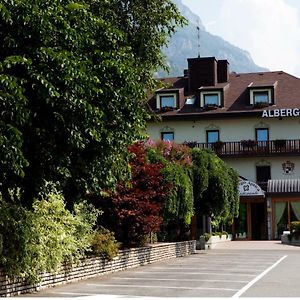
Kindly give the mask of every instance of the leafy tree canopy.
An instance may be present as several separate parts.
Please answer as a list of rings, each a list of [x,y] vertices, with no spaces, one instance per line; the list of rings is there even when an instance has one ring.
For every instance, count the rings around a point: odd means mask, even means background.
[[[219,222],[232,220],[233,218],[238,216],[239,200],[238,187],[238,173],[228,165],[210,150],[202,150],[194,148],[192,151],[193,161],[194,187],[195,206],[197,211],[212,217]]]
[[[128,148],[131,154],[130,164],[131,166],[131,179],[130,184],[122,182],[117,185],[116,192],[101,198],[90,195],[91,199],[98,208],[99,205],[104,212],[99,221],[101,224],[115,232],[117,239],[126,245],[135,244],[143,244],[146,235],[152,233],[158,232],[163,219],[161,215],[161,211],[170,189],[170,183],[165,181],[162,172],[164,165],[162,162],[152,162],[147,159],[147,148],[143,142],[138,142]]]
[[[166,141],[160,141],[154,142],[149,139],[147,143],[148,147],[148,157],[151,162],[162,162],[164,165],[162,172],[165,182],[170,183],[169,191],[164,204],[163,215],[164,223],[166,224],[170,223],[172,227],[181,223],[187,225],[191,223],[191,219],[194,213],[194,206],[192,172],[192,162],[191,151],[189,147]]]
[[[0,189],[4,197],[12,187],[20,187],[24,191],[22,202],[30,205],[33,198],[38,192],[44,180],[59,182],[68,200],[87,191],[99,192],[101,188],[113,187],[118,180],[123,180],[128,173],[127,145],[138,138],[148,116],[144,107],[145,91],[153,86],[152,72],[164,64],[160,50],[177,26],[184,23],[175,6],[170,0],[81,0],[75,2],[68,0],[3,0],[0,4],[0,109],[1,113],[0,126]]]

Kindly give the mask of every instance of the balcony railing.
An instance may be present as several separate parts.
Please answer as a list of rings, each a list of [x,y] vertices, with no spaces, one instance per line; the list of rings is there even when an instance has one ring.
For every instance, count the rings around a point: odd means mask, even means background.
[[[299,139],[295,140],[274,140],[259,142],[254,141],[250,140],[245,141],[227,142],[205,143],[196,143],[195,146],[202,149],[210,149],[217,153],[220,157],[227,157],[234,156],[232,157],[241,156],[266,156],[289,155],[300,155],[300,140]]]

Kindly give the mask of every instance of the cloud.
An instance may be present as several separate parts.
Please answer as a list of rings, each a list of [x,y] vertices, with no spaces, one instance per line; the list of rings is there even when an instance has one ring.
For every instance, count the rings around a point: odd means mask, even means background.
[[[226,40],[250,52],[251,56],[258,65],[265,66],[272,70],[282,70],[300,77],[300,67],[298,62],[300,58],[300,25],[298,12],[296,7],[293,7],[283,0],[223,0],[219,10],[219,17],[216,16],[217,22],[205,24],[208,31],[221,36]]]

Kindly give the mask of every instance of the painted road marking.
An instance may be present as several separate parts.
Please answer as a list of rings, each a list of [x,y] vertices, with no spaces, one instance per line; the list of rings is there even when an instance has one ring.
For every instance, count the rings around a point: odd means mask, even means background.
[[[164,286],[144,285],[140,285],[120,284],[87,284],[88,286],[105,287],[122,287],[141,288],[149,288],[154,289],[152,288],[163,289],[172,289],[191,290],[212,290],[231,291],[238,291],[238,289],[225,288],[205,287],[172,287]]]
[[[251,261],[245,261],[245,258],[247,258],[247,256],[239,258],[235,258],[234,262],[242,262],[247,263],[264,262],[269,261],[269,262],[273,261],[274,258],[272,257],[268,258],[264,258],[260,259],[260,258],[251,257]],[[218,262],[228,263],[228,258],[219,258],[207,257],[202,259],[196,260],[199,261],[204,261],[211,260],[213,262]]]
[[[282,261],[288,256],[286,255],[277,260],[272,266],[271,266],[268,268],[263,272],[256,277],[241,289],[235,294],[231,297],[234,298],[238,298],[249,289],[249,288],[263,277],[274,268]]]
[[[221,273],[203,272],[180,272],[180,275],[209,275],[226,276],[243,276],[250,277],[254,277],[257,276],[252,274],[234,273]],[[150,271],[137,271],[133,273],[138,274],[150,274],[148,273],[155,274],[178,274],[178,272],[162,272],[154,271],[148,270]]]
[[[77,296],[75,295],[80,296],[94,296],[98,294],[94,293],[86,293],[80,292],[82,293],[78,292],[57,292],[53,291],[55,292],[49,292],[49,294],[62,295],[70,295],[70,296],[74,295]]]
[[[200,271],[207,270],[211,270],[215,269],[220,270],[220,267],[212,267],[214,268],[206,267],[187,267],[189,268],[183,267],[164,267],[166,268],[160,267],[152,267],[151,270],[153,269],[158,270],[162,269],[165,270],[196,270]],[[239,270],[248,271],[252,271],[257,272],[266,270],[264,269],[266,268],[261,269],[255,268],[251,268],[243,267],[237,266],[239,267],[229,266],[231,267],[226,267],[226,270],[234,271],[234,270],[238,271]]]
[[[159,281],[171,281],[190,282],[217,282],[242,283],[248,283],[248,281],[244,280],[229,280],[207,279],[181,279],[183,278],[176,279],[158,278],[139,277],[138,278],[134,277],[113,277],[111,279],[116,280],[114,279],[132,280]]]

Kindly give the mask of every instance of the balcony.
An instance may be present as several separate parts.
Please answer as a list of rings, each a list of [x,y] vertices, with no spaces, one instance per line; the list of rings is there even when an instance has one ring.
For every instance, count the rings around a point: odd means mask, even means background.
[[[195,143],[195,146],[202,149],[210,149],[214,151],[218,156],[223,157],[238,157],[261,156],[273,156],[296,155],[300,155],[300,140],[298,139],[296,140],[274,140],[259,142],[252,140],[248,140],[233,142],[227,142],[205,143]]]

